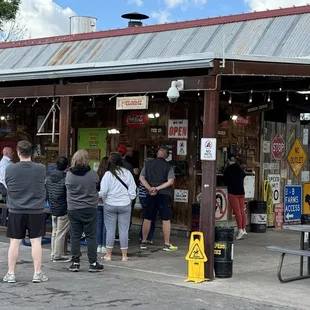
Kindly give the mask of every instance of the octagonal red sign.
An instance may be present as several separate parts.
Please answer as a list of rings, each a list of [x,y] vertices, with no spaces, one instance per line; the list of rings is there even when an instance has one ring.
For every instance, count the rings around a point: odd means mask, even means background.
[[[281,160],[285,153],[285,142],[283,136],[279,135],[276,135],[272,141],[272,148],[271,146],[272,154],[273,158],[277,160]]]

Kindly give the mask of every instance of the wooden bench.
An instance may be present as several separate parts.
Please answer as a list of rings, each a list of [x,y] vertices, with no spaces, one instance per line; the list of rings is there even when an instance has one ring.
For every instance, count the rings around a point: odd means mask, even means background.
[[[268,251],[277,253],[281,253],[281,255],[277,273],[278,278],[281,283],[285,283],[298,280],[310,278],[310,275],[303,275],[301,272],[300,276],[284,279],[282,277],[282,270],[284,259],[284,258],[286,254],[299,256],[302,257],[306,257],[310,258],[310,251],[306,250],[300,250],[285,248],[277,246],[267,246],[266,249]]]

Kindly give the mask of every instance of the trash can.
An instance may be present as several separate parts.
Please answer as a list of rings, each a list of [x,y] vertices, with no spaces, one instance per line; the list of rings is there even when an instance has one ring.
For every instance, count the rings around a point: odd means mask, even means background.
[[[234,227],[215,227],[215,236],[214,259],[214,266],[215,276],[219,278],[228,278],[232,277],[233,271],[233,254],[234,246],[233,242],[234,238]]]
[[[301,224],[303,224],[310,225],[310,214],[302,214],[301,217]]]
[[[249,202],[250,211],[251,215],[251,232],[258,233],[265,233],[267,230],[267,203],[264,201],[260,201],[254,200]]]
[[[194,231],[199,231],[200,215],[200,204],[192,204],[192,216],[191,229],[192,233]]]

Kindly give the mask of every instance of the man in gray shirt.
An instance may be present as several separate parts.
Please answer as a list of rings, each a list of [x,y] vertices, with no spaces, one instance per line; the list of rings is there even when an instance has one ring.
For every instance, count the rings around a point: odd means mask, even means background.
[[[17,152],[20,162],[16,164],[12,164],[7,167],[5,175],[5,182],[7,186],[7,204],[9,211],[7,235],[10,239],[10,246],[8,256],[8,272],[3,279],[4,282],[12,283],[16,283],[15,274],[15,268],[19,253],[19,247],[22,240],[26,235],[26,230],[28,230],[31,246],[34,268],[34,274],[32,282],[37,283],[44,282],[48,280],[47,276],[42,273],[41,268],[43,253],[41,242],[42,237],[45,235],[45,222],[46,218],[44,212],[46,195],[45,186],[46,170],[44,165],[35,163],[31,161],[32,151],[32,146],[30,142],[24,140],[17,143]]]
[[[165,244],[163,250],[166,251],[175,251],[179,248],[170,244],[171,223],[171,218],[172,214],[171,209],[171,202],[172,188],[175,179],[175,175],[171,164],[166,161],[169,154],[169,150],[166,146],[161,146],[158,151],[156,159],[146,162],[144,167],[141,172],[140,177],[140,181],[147,190],[146,207],[144,210],[144,219],[142,231],[143,236],[141,246],[140,245],[141,250],[147,250],[147,245],[146,241],[149,233],[152,220],[156,219],[158,210],[163,223],[163,231]]]

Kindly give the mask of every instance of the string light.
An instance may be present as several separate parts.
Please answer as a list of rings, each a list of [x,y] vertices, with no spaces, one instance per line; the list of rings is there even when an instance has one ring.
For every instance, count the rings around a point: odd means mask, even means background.
[[[290,99],[289,96],[289,92],[287,92],[286,102],[287,101],[288,103]]]
[[[92,100],[91,96],[89,99],[90,103]]]
[[[306,95],[305,98],[306,101],[308,101],[308,95]]]
[[[3,102],[5,105],[5,98],[3,98]]]
[[[252,94],[253,94],[253,90],[252,89],[249,97],[249,103],[252,103],[253,99]]]
[[[200,96],[200,92],[198,92],[197,95]]]
[[[231,104],[232,104],[232,97],[231,93],[229,99],[228,103]]]
[[[270,102],[271,100],[270,92],[269,90],[268,97],[267,101]]]

